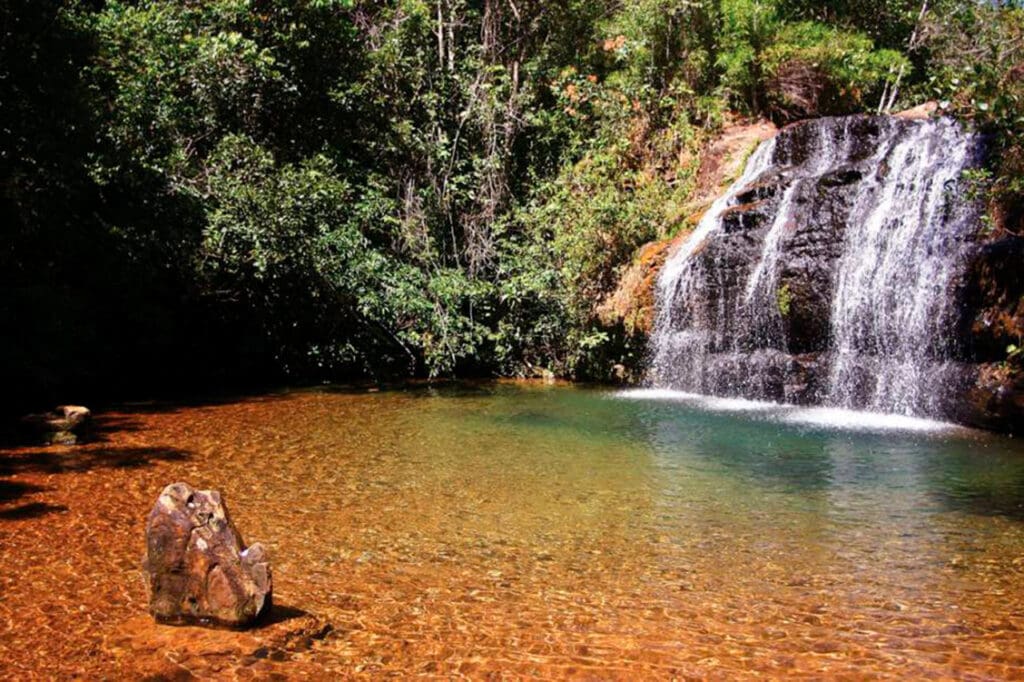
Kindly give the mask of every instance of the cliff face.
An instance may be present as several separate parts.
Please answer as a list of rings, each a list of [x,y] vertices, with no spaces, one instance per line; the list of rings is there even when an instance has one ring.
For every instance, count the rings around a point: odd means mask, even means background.
[[[970,261],[963,296],[963,326],[956,332],[965,338],[970,352],[968,360],[976,365],[968,387],[954,414],[959,421],[982,427],[1019,433],[1024,432],[1024,362],[1019,353],[1011,358],[1007,349],[1024,345],[1024,238],[1002,230],[996,230],[990,235],[982,235]]]
[[[1007,345],[1020,343],[1024,322],[1024,240],[1004,232],[988,235],[982,228],[980,207],[967,200],[961,172],[981,162],[983,143],[949,122],[900,117],[859,116],[811,121],[789,126],[752,156],[742,177],[711,206],[694,233],[646,247],[604,309],[653,327],[651,380],[657,384],[707,393],[896,412],[947,419],[1004,431],[1024,428],[1024,381],[1016,363],[1007,361]],[[722,182],[709,173],[700,186],[713,189]],[[725,166],[710,161],[708,170]]]
[[[668,256],[687,240],[692,230],[710,206],[742,172],[747,159],[759,144],[775,136],[779,129],[768,120],[727,126],[701,153],[696,187],[690,200],[683,213],[689,216],[686,226],[677,235],[646,245],[639,250],[633,261],[620,277],[617,289],[597,306],[596,313],[603,324],[610,327],[621,324],[629,334],[648,334],[652,331],[656,313],[656,287],[658,276]]]

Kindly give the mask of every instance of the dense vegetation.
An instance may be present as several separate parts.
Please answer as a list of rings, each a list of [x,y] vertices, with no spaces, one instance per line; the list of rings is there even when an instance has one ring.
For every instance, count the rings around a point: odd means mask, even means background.
[[[552,372],[572,377],[608,378],[615,363],[635,363],[643,351],[628,330],[601,324],[594,311],[642,244],[683,230],[702,143],[732,119],[763,116],[782,122],[823,114],[891,110],[937,98],[944,109],[993,134],[995,153],[989,173],[979,174],[1003,229],[1017,229],[1024,186],[1024,10],[1010,4],[911,0],[852,0],[833,4],[795,0],[388,0],[6,0],[0,8],[0,212],[4,233],[0,264],[0,375],[19,400],[53,398],[61,391],[186,386],[260,378],[301,380],[428,375]]]

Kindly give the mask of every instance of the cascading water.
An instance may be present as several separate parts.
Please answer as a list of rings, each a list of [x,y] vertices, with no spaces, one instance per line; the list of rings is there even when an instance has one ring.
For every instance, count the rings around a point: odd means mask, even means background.
[[[756,150],[740,179],[711,208],[663,269],[658,282],[658,313],[653,334],[651,379],[655,386],[711,395],[768,399],[925,416],[943,416],[943,401],[959,377],[957,285],[980,220],[977,205],[964,199],[963,171],[978,164],[982,143],[949,120],[910,121],[887,117],[855,117],[821,119],[791,126]]]
[[[868,178],[858,197],[857,220],[849,224],[831,316],[835,353],[831,365],[828,401],[844,406],[865,406],[871,409],[909,414],[940,414],[948,361],[955,356],[957,338],[953,331],[956,325],[951,284],[964,263],[963,252],[967,237],[978,227],[976,210],[957,195],[960,176],[977,156],[976,143],[949,121],[917,126],[896,141],[887,157],[888,173],[883,179]]]

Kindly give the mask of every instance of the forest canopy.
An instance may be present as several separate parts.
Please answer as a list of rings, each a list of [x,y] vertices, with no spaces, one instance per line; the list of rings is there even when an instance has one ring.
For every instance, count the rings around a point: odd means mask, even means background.
[[[732,120],[761,117],[784,123],[815,116],[892,111],[935,100],[943,110],[992,137],[990,169],[978,175],[1002,229],[1019,230],[1024,181],[1024,12],[1018,3],[876,0],[824,3],[796,0],[398,0],[387,2],[352,0],[7,0],[0,9],[0,204],[4,234],[0,265],[1,375],[40,401],[64,391],[100,386],[112,391],[263,380],[323,380],[548,372],[573,378],[608,379],[616,365],[636,365],[644,342],[632,329],[603,323],[594,311],[642,245],[688,228],[685,211],[704,143]]]

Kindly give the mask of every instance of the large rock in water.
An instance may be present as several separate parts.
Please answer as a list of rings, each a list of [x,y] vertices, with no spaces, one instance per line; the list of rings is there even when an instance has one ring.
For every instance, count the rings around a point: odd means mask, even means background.
[[[175,624],[205,624],[241,628],[251,624],[271,608],[272,584],[270,568],[265,549],[258,543],[246,547],[231,520],[220,493],[216,491],[198,491],[184,483],[174,483],[163,490],[149,516],[146,531],[147,554],[144,563],[145,578],[150,592],[150,612],[159,622]]]

